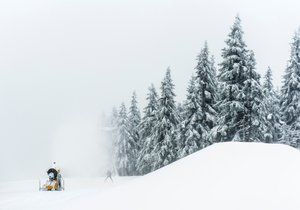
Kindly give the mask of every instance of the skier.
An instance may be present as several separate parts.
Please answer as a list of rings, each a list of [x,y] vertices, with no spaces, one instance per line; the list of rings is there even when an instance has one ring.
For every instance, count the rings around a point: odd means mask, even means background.
[[[108,178],[113,182],[112,175],[112,173],[109,169],[106,174],[105,182]]]

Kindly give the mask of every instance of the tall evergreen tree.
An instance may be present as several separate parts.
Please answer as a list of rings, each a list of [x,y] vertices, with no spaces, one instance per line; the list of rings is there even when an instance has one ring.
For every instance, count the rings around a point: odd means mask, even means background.
[[[131,175],[133,170],[132,165],[132,158],[133,154],[132,153],[134,145],[134,141],[133,143],[129,132],[128,123],[127,111],[125,106],[123,102],[120,107],[118,119],[118,127],[116,143],[115,148],[115,165],[118,175],[122,176],[126,176]]]
[[[212,138],[218,141],[224,141],[241,140],[242,129],[244,128],[244,121],[243,123],[245,107],[243,89],[245,80],[247,79],[246,73],[248,66],[247,60],[248,52],[246,48],[246,45],[243,39],[243,31],[242,31],[240,18],[237,16],[226,41],[225,40],[226,46],[222,51],[223,62],[222,62],[218,77],[220,84],[220,88],[219,101],[217,105],[219,110],[218,124],[213,130],[212,134]]]
[[[152,165],[152,170],[155,170],[159,168],[169,164],[176,160],[177,156],[176,147],[177,149],[177,143],[175,139],[175,130],[177,129],[178,121],[178,117],[176,111],[176,107],[174,98],[175,96],[174,89],[174,85],[171,78],[171,73],[169,67],[164,78],[161,84],[161,96],[158,103],[158,109],[156,113],[156,117],[157,121],[156,125],[154,126],[152,138],[154,143],[154,148],[151,153],[151,157],[153,157],[154,161]]]
[[[263,101],[265,105],[266,111],[265,116],[267,125],[265,134],[264,139],[265,142],[270,143],[278,142],[281,135],[281,130],[282,130],[281,126],[280,117],[279,96],[274,89],[272,79],[273,81],[272,71],[270,67],[269,66],[264,77],[263,89],[264,99]]]
[[[178,118],[180,123],[183,121],[185,112],[185,106],[184,104],[185,102],[181,103],[177,103],[176,107],[176,111],[178,114]]]
[[[218,72],[215,65],[215,59],[213,55],[212,55],[210,60],[211,64],[212,74],[213,72],[213,77],[215,81],[216,85],[215,86],[215,102],[214,107],[217,115],[218,111],[219,113],[217,103],[220,99],[220,85],[218,79]],[[215,120],[215,124],[216,126],[216,122]],[[217,118],[217,117],[216,115],[216,120]]]
[[[214,127],[216,118],[216,112],[215,108],[216,102],[216,94],[217,86],[216,75],[216,71],[214,65],[214,60],[210,59],[209,54],[208,46],[206,41],[204,47],[198,57],[198,63],[196,67],[196,76],[195,85],[199,103],[202,114],[201,122],[203,127],[206,129],[205,133],[207,133]],[[204,141],[202,147],[208,146],[208,143]]]
[[[217,89],[216,74],[213,59],[210,58],[207,44],[206,41],[204,47],[198,56],[198,62],[196,68],[196,74],[192,78],[189,85],[187,97],[185,105],[185,117],[183,123],[181,123],[179,131],[179,136],[181,148],[179,149],[181,157],[185,156],[205,147],[212,143],[208,140],[208,134],[215,124],[216,116],[215,104],[216,102],[216,87]]]
[[[139,127],[140,132],[141,150],[140,150],[137,162],[137,170],[139,174],[146,174],[152,171],[151,165],[153,161],[152,156],[151,158],[151,153],[154,147],[154,143],[152,138],[150,138],[153,131],[153,129],[157,122],[156,117],[156,113],[158,106],[158,96],[155,88],[153,84],[149,87],[149,92],[146,99],[147,99],[148,103],[144,110],[144,114],[143,118]]]
[[[243,123],[244,123],[242,131],[242,137],[241,141],[256,141],[254,142],[264,141],[264,136],[266,128],[266,123],[265,112],[266,114],[265,105],[263,102],[263,97],[262,88],[260,84],[260,75],[255,71],[256,62],[254,56],[254,52],[250,51],[247,62],[246,75],[246,79],[244,82],[244,86],[242,90],[242,94],[244,95],[244,110]]]
[[[273,75],[272,71],[270,67],[268,67],[266,72],[264,76],[263,90],[265,95],[270,94],[276,90],[274,90],[273,81],[272,83],[273,79]]]
[[[143,118],[139,127],[140,133],[140,135],[142,139],[146,139],[148,137],[152,134],[152,130],[155,124],[156,124],[156,120],[155,116],[158,106],[158,97],[157,92],[153,84],[151,84],[151,85],[148,89],[149,92],[148,92],[146,100],[148,101],[148,103],[146,107],[144,109],[144,113]]]
[[[181,158],[198,151],[201,145],[202,141],[202,135],[205,131],[205,130],[200,122],[201,121],[202,113],[200,107],[199,98],[196,91],[195,82],[196,79],[193,75],[190,81],[188,89],[187,98],[184,105],[185,109],[184,108],[183,121],[179,124],[177,133],[178,151],[178,156]]]
[[[131,103],[129,110],[128,119],[128,126],[131,140],[132,144],[131,153],[132,158],[131,156],[132,163],[131,161],[133,172],[132,170],[132,175],[135,175],[136,173],[136,161],[141,148],[140,141],[139,131],[138,127],[141,121],[141,115],[137,105],[137,97],[135,92],[133,92]]]
[[[212,55],[210,58],[211,68],[212,74],[215,79],[215,80],[216,86],[218,82],[217,81],[217,70],[215,66],[215,57]]]
[[[291,51],[290,58],[288,62],[288,65],[285,72],[283,85],[282,90],[282,96],[280,104],[281,105],[282,117],[283,120],[293,133],[292,137],[289,144],[295,147],[300,147],[300,133],[299,135],[300,129],[300,34],[299,30],[294,36],[291,45]]]

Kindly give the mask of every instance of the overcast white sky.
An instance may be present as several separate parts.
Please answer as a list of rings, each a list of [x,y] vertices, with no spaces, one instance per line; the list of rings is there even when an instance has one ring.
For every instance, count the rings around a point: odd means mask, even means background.
[[[300,22],[300,2],[296,0],[269,1],[255,0],[240,1],[228,0],[181,0],[153,0],[149,1],[133,0],[120,1],[112,0],[51,0],[47,1],[37,0],[12,0],[0,2],[0,140],[1,144],[0,163],[1,179],[33,178],[36,172],[57,158],[53,150],[60,145],[62,141],[73,142],[80,146],[94,135],[97,118],[102,111],[110,111],[113,105],[118,105],[123,101],[129,102],[132,91],[136,90],[141,105],[144,104],[147,88],[152,81],[158,88],[167,67],[171,66],[172,74],[176,87],[177,100],[183,100],[187,84],[196,64],[195,59],[206,39],[211,51],[220,63],[220,53],[229,30],[237,13],[240,14],[247,44],[250,49],[254,50],[258,64],[258,71],[263,74],[269,64],[273,70],[276,85],[280,85],[280,80],[288,58],[291,39]],[[75,149],[64,142],[62,153]],[[68,158],[76,161],[76,155],[70,153]],[[87,152],[83,146],[82,152]],[[10,172],[17,173],[12,176]]]

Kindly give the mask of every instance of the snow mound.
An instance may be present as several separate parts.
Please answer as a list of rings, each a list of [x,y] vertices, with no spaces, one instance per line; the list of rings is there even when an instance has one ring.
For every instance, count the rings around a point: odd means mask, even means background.
[[[211,146],[141,178],[136,179],[125,185],[111,190],[104,194],[77,201],[67,209],[81,209],[84,207],[88,209],[125,210],[191,210],[195,209],[216,210],[280,210],[285,209],[294,210],[300,210],[300,155],[299,151],[288,146],[274,144],[252,143],[220,143]]]
[[[80,210],[85,209],[92,210],[96,209],[115,210],[197,210],[201,209],[210,210],[281,210],[285,209],[292,210],[300,210],[300,155],[299,151],[288,146],[274,144],[252,143],[219,143],[202,150],[143,177],[135,178],[123,184],[101,190],[85,191],[72,191],[53,194],[50,192],[35,194],[35,196],[44,196],[37,206],[36,199],[30,199],[28,193],[24,195],[27,201],[23,203],[11,197],[12,202],[17,201],[19,206],[6,205],[7,209],[49,209]],[[42,200],[51,199],[52,206],[43,205]],[[1,208],[1,197],[0,199],[0,210]]]

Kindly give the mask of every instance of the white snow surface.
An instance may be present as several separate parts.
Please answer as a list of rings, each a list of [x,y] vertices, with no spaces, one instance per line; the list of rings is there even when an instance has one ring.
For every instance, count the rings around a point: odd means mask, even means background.
[[[70,179],[66,181],[66,192],[37,192],[37,182],[27,181],[20,182],[0,183],[0,209],[7,210],[35,210],[39,209],[88,210],[169,210],[197,210],[201,209],[210,210],[300,210],[300,152],[288,146],[276,144],[250,143],[241,143],[233,142],[215,144],[152,173],[141,177],[116,177],[115,183],[104,182],[103,178],[82,180]]]

